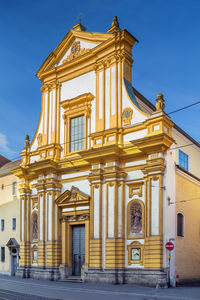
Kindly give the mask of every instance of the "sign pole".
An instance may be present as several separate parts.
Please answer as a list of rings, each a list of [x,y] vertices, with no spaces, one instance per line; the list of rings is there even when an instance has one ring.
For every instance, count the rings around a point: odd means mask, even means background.
[[[168,287],[170,287],[170,266],[171,254],[169,250],[168,253],[168,279],[167,277],[168,281],[167,279],[168,283]]]
[[[171,256],[171,252],[174,248],[174,244],[169,240],[170,241],[166,243],[165,246],[165,247],[168,251],[168,264],[167,279],[168,287],[170,287],[170,264]]]

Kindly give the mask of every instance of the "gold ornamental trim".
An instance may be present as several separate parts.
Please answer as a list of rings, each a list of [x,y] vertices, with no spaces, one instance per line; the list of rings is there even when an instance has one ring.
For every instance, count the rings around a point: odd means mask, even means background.
[[[89,52],[91,50],[89,49],[83,48],[81,49],[80,45],[80,41],[75,42],[73,43],[71,49],[71,53],[67,56],[68,57],[64,59],[62,63],[63,63],[63,64],[72,60],[80,56]]]

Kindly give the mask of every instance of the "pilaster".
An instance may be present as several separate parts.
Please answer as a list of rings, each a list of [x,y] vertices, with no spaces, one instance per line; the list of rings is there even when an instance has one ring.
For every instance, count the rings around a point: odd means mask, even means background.
[[[20,204],[21,226],[21,230],[20,237],[21,235],[20,248],[20,266],[30,266],[31,262],[30,257],[31,253],[30,248],[30,220],[31,220],[30,215],[30,208],[31,190],[29,187],[29,183],[28,181],[24,181],[21,185],[20,192]]]

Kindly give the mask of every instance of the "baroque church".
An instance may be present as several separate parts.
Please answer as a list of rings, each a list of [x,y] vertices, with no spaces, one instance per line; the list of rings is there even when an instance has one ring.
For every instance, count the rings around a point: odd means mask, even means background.
[[[81,23],[76,25],[66,35],[57,47],[49,55],[37,72],[37,76],[42,82],[41,91],[42,95],[40,120],[33,140],[26,136],[25,147],[21,153],[21,164],[13,171],[20,181],[20,256],[17,276],[54,280],[64,279],[73,276],[80,276],[84,282],[139,283],[154,286],[165,283],[167,276],[168,254],[163,244],[171,238],[176,238],[176,206],[171,204],[176,197],[178,185],[175,185],[177,172],[186,174],[183,166],[178,166],[178,151],[170,151],[174,146],[192,138],[173,123],[164,111],[165,106],[163,95],[158,93],[155,106],[141,95],[132,85],[132,49],[137,40],[128,30],[121,30],[115,16],[111,27],[104,33],[89,33]],[[200,149],[197,142],[194,150],[198,158]],[[171,267],[171,277],[175,278],[175,268]],[[175,254],[171,260],[175,267]]]

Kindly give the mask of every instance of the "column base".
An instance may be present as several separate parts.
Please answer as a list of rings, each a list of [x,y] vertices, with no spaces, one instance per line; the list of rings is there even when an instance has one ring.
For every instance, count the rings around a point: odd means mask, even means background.
[[[67,277],[72,275],[72,267],[66,266],[68,265],[61,264],[59,268],[60,275],[60,279],[62,280],[67,278]]]
[[[89,268],[87,269],[83,269],[82,276],[83,281],[86,282],[97,283],[120,284],[134,284],[160,288],[166,288],[167,286],[167,273],[165,272],[161,269],[156,270],[140,269],[105,269]]]
[[[16,275],[17,277],[26,278],[31,278],[35,279],[48,280],[55,281],[60,280],[60,272],[58,267],[44,267],[46,268],[39,267],[35,267],[31,266],[25,267],[19,266],[21,267],[18,267]]]

